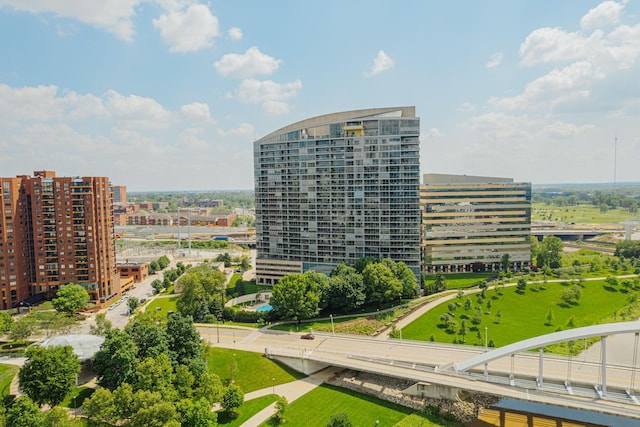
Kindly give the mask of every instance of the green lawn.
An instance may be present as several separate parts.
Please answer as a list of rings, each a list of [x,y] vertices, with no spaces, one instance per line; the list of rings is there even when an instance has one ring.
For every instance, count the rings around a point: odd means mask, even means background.
[[[554,332],[560,327],[566,329],[570,316],[575,316],[575,327],[585,326],[612,321],[616,311],[629,304],[630,295],[624,292],[622,285],[612,289],[602,281],[584,282],[583,294],[578,304],[568,306],[562,303],[560,296],[562,291],[571,285],[564,283],[546,283],[546,290],[533,291],[537,285],[528,285],[524,295],[516,293],[515,287],[504,288],[500,296],[496,290],[488,290],[482,306],[482,322],[474,328],[470,318],[478,305],[477,294],[469,296],[473,307],[469,312],[464,309],[466,297],[445,302],[425,314],[402,330],[403,338],[429,341],[431,336],[438,342],[451,342],[462,337],[456,333],[447,332],[441,323],[440,316],[449,311],[448,304],[456,301],[460,306],[454,311],[455,319],[459,326],[466,315],[470,317],[465,320],[467,331],[465,343],[471,345],[484,345],[486,326],[488,339],[498,347],[532,337]],[[551,325],[547,325],[547,313],[552,310],[555,318]],[[623,321],[622,311],[618,311],[615,320]],[[499,310],[502,315],[499,322],[496,314]],[[487,301],[491,301],[491,310],[487,309]]]
[[[265,358],[262,354],[231,349],[213,348],[208,348],[206,356],[209,370],[217,375],[222,379],[223,383],[228,383],[232,376],[234,381],[245,393],[293,381],[305,377],[305,375],[269,359]]]
[[[334,386],[323,384],[290,404],[285,412],[286,425],[312,427],[322,427],[326,426],[332,415],[346,411],[352,424],[356,426],[394,426],[413,414],[423,419],[425,423],[420,425],[429,426],[439,426],[428,421],[428,419],[416,413],[412,409],[380,400],[374,397],[361,394]],[[266,426],[277,425],[272,418],[260,426]],[[417,426],[421,424],[405,424],[405,426]],[[375,424],[377,419],[380,424]]]
[[[276,395],[267,395],[247,401],[239,408],[236,411],[237,416],[233,419],[229,418],[226,412],[222,410],[218,412],[218,425],[223,425],[227,427],[238,427],[257,413],[271,404],[276,400]]]
[[[0,395],[3,396],[10,394],[10,385],[14,377],[20,369],[17,366],[4,364],[0,364]]]
[[[319,320],[311,322],[306,322],[299,325],[295,322],[274,326],[269,329],[293,332],[307,332],[311,330],[318,331],[331,332],[331,322],[330,318],[325,320]],[[362,316],[352,316],[344,318],[333,318],[334,326],[361,318]]]
[[[446,280],[447,288],[454,289],[467,288],[476,285],[485,280],[495,277],[496,273],[482,273],[479,272],[475,273],[445,273],[444,276]],[[425,285],[431,284],[435,279],[435,274],[427,274],[423,276],[425,280]]]
[[[262,290],[269,289],[273,286],[263,285],[258,285],[253,281],[246,281],[240,280],[242,275],[238,274],[234,274],[231,279],[226,289],[226,295],[231,296],[237,293],[240,295],[244,295],[256,293]],[[241,288],[237,290],[236,287]]]
[[[237,273],[234,274],[233,274],[227,285],[227,288],[235,288],[237,282],[242,280],[242,275]]]
[[[165,297],[159,298],[155,298],[147,304],[145,311],[157,311],[155,310],[162,312],[165,316],[170,310],[176,311],[176,302],[179,296],[172,296],[174,297],[163,298]]]
[[[556,222],[572,223],[607,224],[617,223],[637,218],[637,214],[630,213],[626,208],[609,209],[605,212],[601,212],[599,207],[585,204],[584,205],[559,207],[542,203],[536,203],[532,205],[532,220],[544,220]]]
[[[85,399],[89,398],[95,391],[95,388],[90,388],[81,386],[79,387],[75,387],[71,392],[60,404],[60,406],[65,407],[72,409],[81,407]]]

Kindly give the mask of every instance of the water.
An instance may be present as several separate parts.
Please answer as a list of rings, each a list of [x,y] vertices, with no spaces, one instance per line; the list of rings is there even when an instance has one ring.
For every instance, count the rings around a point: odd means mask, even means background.
[[[261,312],[270,311],[272,310],[272,306],[268,304],[263,306],[262,306],[256,309],[256,312]]]

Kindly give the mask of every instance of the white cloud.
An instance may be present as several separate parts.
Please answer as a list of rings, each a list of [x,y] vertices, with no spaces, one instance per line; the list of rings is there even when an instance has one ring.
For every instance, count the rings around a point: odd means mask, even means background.
[[[218,73],[227,76],[229,75],[240,78],[245,78],[260,74],[269,75],[273,73],[279,66],[282,61],[274,58],[261,52],[256,46],[250,48],[243,54],[226,54],[218,61],[213,64]]]
[[[559,28],[541,28],[530,33],[520,47],[521,63],[526,66],[532,66],[540,63],[557,62],[564,62],[581,59],[593,58],[597,52],[603,50],[603,32],[599,30],[594,32],[589,37],[579,32],[567,32]]]
[[[237,27],[233,27],[228,30],[228,36],[230,39],[235,41],[242,40],[243,36],[243,33],[241,29]]]
[[[563,122],[554,122],[544,126],[542,132],[548,136],[552,138],[559,139],[570,139],[585,133],[596,128],[592,125],[575,126],[575,124]]]
[[[168,126],[171,118],[171,113],[153,99],[134,95],[124,96],[115,91],[111,90],[104,95],[106,99],[105,104],[112,117],[127,126],[149,128],[164,128]]]
[[[262,103],[263,108],[268,112],[275,114],[282,114],[289,111],[289,106],[283,101],[296,96],[298,90],[302,88],[302,83],[299,79],[288,83],[279,83],[269,80],[260,81],[255,79],[246,79],[241,82],[236,94],[240,100],[251,103]]]
[[[81,94],[54,86],[16,87],[0,84],[0,169],[8,176],[24,174],[39,169],[55,170],[59,176],[108,176],[113,182],[127,185],[136,190],[179,189],[191,189],[193,176],[205,177],[216,188],[252,188],[252,167],[251,142],[256,136],[253,126],[245,122],[236,128],[218,132],[207,122],[197,120],[209,117],[208,104],[196,102],[185,105],[175,111],[170,111],[153,99],[135,95],[124,96],[113,90],[99,96],[92,94]],[[176,172],[175,164],[189,164],[190,175]],[[147,159],[132,169],[130,159]]]
[[[500,65],[502,61],[503,57],[503,53],[494,53],[486,64],[486,68],[494,68]]]
[[[79,120],[94,116],[103,116],[107,114],[101,99],[91,94],[81,95],[71,91],[59,91],[56,86],[45,86],[14,88],[0,83],[0,124],[4,119],[8,123],[18,121],[47,121],[60,119],[65,116],[73,120]]]
[[[181,113],[184,118],[191,121],[198,121],[207,122],[211,120],[210,110],[208,104],[204,103],[194,102],[194,103],[183,105],[180,110]]]
[[[587,98],[590,93],[589,89],[592,83],[602,79],[606,76],[589,62],[581,61],[560,69],[554,69],[545,75],[529,83],[522,94],[511,97],[498,98],[494,97],[489,100],[490,104],[499,108],[508,110],[527,109],[552,108],[560,104]]]
[[[0,0],[0,6],[8,6],[16,10],[39,14],[44,13],[50,13],[60,17],[73,18],[90,25],[107,30],[123,40],[131,41],[135,33],[132,18],[135,13],[135,8],[146,0],[83,0],[79,1],[59,0]]]
[[[380,50],[377,55],[374,59],[373,64],[370,70],[364,73],[366,77],[371,77],[390,69],[394,67],[394,62],[384,51]]]
[[[271,114],[280,115],[288,113],[290,111],[290,107],[286,102],[273,100],[268,100],[263,103],[264,110]]]
[[[429,129],[429,131],[424,135],[428,138],[440,138],[445,136],[445,134],[440,130],[434,127],[434,128]]]
[[[181,132],[178,138],[178,145],[190,150],[194,150],[199,151],[203,150],[207,148],[209,144],[203,137],[203,129],[199,128],[187,128]]]
[[[625,1],[620,3],[615,1],[604,1],[597,6],[591,9],[587,14],[583,16],[580,22],[581,27],[586,30],[605,27],[605,26],[617,24],[619,23],[622,11],[627,2]]]
[[[222,137],[234,136],[238,136],[243,139],[251,141],[255,139],[255,131],[254,126],[249,123],[244,122],[240,124],[237,128],[234,128],[226,130],[221,129],[217,129],[217,134]]]
[[[0,120],[32,120],[45,121],[60,117],[62,113],[62,109],[56,100],[57,90],[57,86],[45,86],[14,88],[0,83]]]
[[[170,51],[175,52],[188,52],[195,51],[212,46],[214,38],[219,37],[219,25],[217,17],[212,14],[208,6],[201,4],[192,4],[184,11],[171,11],[162,15],[158,18],[153,20],[153,25],[160,30],[161,36],[164,42],[170,46]]]
[[[469,102],[464,101],[458,108],[458,111],[467,112],[471,112],[476,110],[476,106]]]
[[[496,112],[492,112],[472,117],[463,124],[463,127],[469,129],[472,133],[490,140],[512,140],[525,141],[531,139],[531,131],[533,127],[531,118],[527,114],[517,116]]]

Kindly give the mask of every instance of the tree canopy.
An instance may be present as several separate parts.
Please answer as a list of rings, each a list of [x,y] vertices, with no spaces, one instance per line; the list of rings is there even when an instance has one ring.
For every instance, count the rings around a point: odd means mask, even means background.
[[[386,301],[397,300],[402,296],[402,282],[396,277],[388,266],[382,263],[373,263],[366,266],[362,274],[365,287],[367,294],[368,302],[378,304]]]
[[[52,305],[57,311],[72,314],[76,313],[86,307],[90,300],[88,292],[81,285],[75,284],[62,285],[57,293],[56,297],[52,301]]]
[[[214,427],[217,423],[217,414],[211,410],[213,402],[219,402],[225,390],[219,377],[206,371],[199,336],[190,318],[174,312],[164,324],[139,315],[123,330],[110,330],[101,349],[94,358],[94,365],[100,376],[100,383],[106,387],[98,390],[82,404],[91,425],[142,427],[154,426],[163,427],[197,426]],[[242,397],[242,392],[238,390],[238,395]]]
[[[535,256],[536,261],[539,268],[549,267],[552,268],[558,268],[562,266],[562,262],[561,260],[563,248],[562,240],[560,238],[553,236],[546,236],[534,249],[533,245],[531,249],[536,251]]]
[[[204,263],[190,269],[180,278],[178,283],[182,291],[176,305],[178,310],[183,314],[192,317],[196,321],[202,321],[206,315],[210,313],[210,308],[214,301],[219,300],[225,289],[226,280],[226,276],[214,266],[208,263]]]
[[[93,357],[92,362],[92,368],[99,378],[99,382],[102,386],[113,389],[124,383],[132,383],[135,378],[135,373],[139,362],[137,358],[138,349],[130,335],[117,329],[111,329],[107,334],[105,340],[100,349]]]
[[[54,406],[62,401],[75,385],[76,377],[80,370],[80,362],[70,346],[58,346],[47,348],[39,346],[29,346],[26,352],[27,361],[20,370],[18,375],[21,388],[34,402],[40,405],[47,404]]]
[[[273,288],[270,303],[277,315],[286,318],[290,318],[299,322],[304,319],[310,318],[318,314],[321,295],[320,291],[316,282],[310,278],[310,275],[300,274],[294,274],[283,277]]]

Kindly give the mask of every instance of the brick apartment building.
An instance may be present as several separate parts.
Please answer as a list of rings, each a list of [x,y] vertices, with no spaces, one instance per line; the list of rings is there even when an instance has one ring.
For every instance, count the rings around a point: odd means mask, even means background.
[[[42,296],[52,297],[61,285],[72,283],[80,284],[87,289],[93,302],[101,304],[120,294],[119,276],[116,266],[116,256],[114,234],[112,189],[107,177],[57,177],[53,171],[35,171],[33,177],[24,175],[13,178],[0,178],[0,193],[3,205],[0,221],[0,309],[14,308],[29,297]]]

